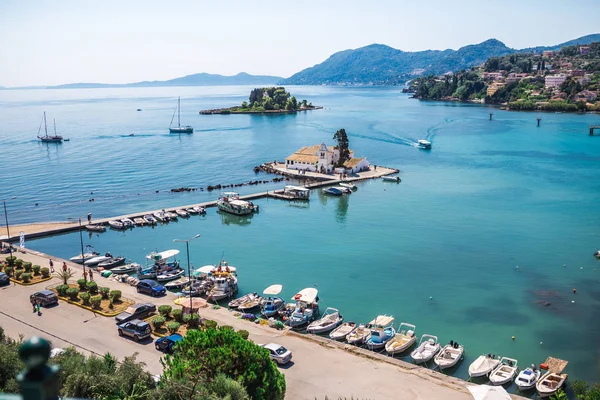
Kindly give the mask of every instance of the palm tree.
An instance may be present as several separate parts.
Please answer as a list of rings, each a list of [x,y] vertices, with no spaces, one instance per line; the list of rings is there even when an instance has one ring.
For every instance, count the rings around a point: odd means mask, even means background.
[[[66,270],[60,270],[57,272],[57,276],[63,280],[63,284],[67,284],[69,279],[71,279],[74,275],[70,267]]]

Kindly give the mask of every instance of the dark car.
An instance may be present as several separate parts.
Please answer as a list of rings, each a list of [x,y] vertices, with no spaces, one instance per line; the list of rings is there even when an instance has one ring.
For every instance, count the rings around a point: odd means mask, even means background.
[[[138,282],[137,287],[137,293],[143,293],[148,294],[154,296],[165,295],[166,291],[165,287],[154,281],[147,279]]]
[[[172,334],[172,335],[160,338],[156,340],[155,345],[156,349],[168,353],[173,353],[173,346],[184,338],[178,334]]]
[[[121,336],[127,336],[133,338],[136,342],[140,340],[145,339],[151,336],[151,329],[150,325],[146,322],[142,321],[138,319],[134,319],[134,320],[118,325],[118,334]]]
[[[0,272],[0,285],[3,285],[10,284],[10,280],[9,276],[5,273],[4,272]]]
[[[154,304],[148,303],[144,303],[140,304],[135,304],[127,308],[126,310],[115,317],[116,323],[119,324],[135,319],[142,319],[150,315],[155,312],[157,308]]]
[[[53,292],[49,290],[42,290],[31,295],[29,299],[35,298],[40,304],[42,306],[46,307],[50,305],[57,304],[58,304],[58,299],[57,295]]]

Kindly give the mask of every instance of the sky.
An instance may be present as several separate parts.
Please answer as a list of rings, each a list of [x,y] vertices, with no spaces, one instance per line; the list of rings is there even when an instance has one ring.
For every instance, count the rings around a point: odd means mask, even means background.
[[[457,48],[495,38],[514,48],[553,45],[599,31],[600,0],[518,0],[487,1],[479,0],[304,0],[296,1],[244,0],[117,1],[55,0],[0,0],[0,86],[52,85],[79,82],[123,83],[151,80],[165,80],[201,72],[231,75],[241,72],[286,77],[323,61],[335,52],[376,43],[385,44],[404,51]]]

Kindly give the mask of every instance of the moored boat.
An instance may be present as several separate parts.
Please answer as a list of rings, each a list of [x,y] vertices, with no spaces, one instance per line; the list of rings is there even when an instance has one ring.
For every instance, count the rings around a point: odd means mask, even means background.
[[[258,211],[258,206],[255,205],[250,201],[241,200],[237,192],[226,192],[221,195],[217,201],[217,207],[222,211],[230,213],[236,215],[247,215],[253,212]]]
[[[340,325],[331,332],[329,333],[329,337],[334,340],[342,340],[344,339],[356,329],[356,323],[351,321],[344,323]]]
[[[343,317],[338,310],[334,308],[328,307],[323,314],[321,318],[310,323],[307,328],[308,333],[318,334],[328,332],[334,329],[340,325],[343,321]]]
[[[112,229],[122,230],[126,228],[124,224],[120,221],[116,220],[110,220],[109,219],[108,224]]]
[[[89,224],[84,227],[89,231],[94,232],[104,232],[106,231],[106,227],[104,225],[98,224]]]
[[[425,363],[429,361],[440,351],[441,347],[437,337],[432,335],[424,334],[421,338],[419,344],[415,350],[411,354],[412,359],[417,363]]]
[[[383,181],[394,182],[400,182],[400,177],[396,176],[384,176],[381,178]]]
[[[416,341],[415,331],[416,329],[415,325],[410,324],[402,322],[393,338],[388,341],[385,345],[386,352],[391,355],[401,353],[410,348]]]
[[[205,207],[197,206],[192,207],[192,208],[196,213],[201,214],[205,214],[206,212],[206,211]]]
[[[168,222],[169,218],[167,217],[163,211],[158,211],[153,214],[153,216],[157,221],[162,222]]]
[[[133,221],[129,218],[124,218],[119,221],[127,228],[130,228],[134,226],[134,221]]]
[[[185,218],[189,217],[189,213],[186,211],[182,209],[178,209],[174,212],[180,217]]]
[[[189,278],[187,277],[183,277],[176,280],[171,281],[163,285],[168,290],[178,290],[182,288],[188,284],[189,282]]]
[[[352,193],[352,190],[350,188],[343,186],[335,186],[330,189],[334,189],[338,190],[343,193],[348,194]]]
[[[100,255],[96,256],[85,261],[84,264],[86,266],[95,266],[100,263],[110,259],[113,257],[110,253],[106,253],[104,256]]]
[[[178,219],[178,215],[176,213],[172,212],[165,212],[164,215],[171,220],[176,220]]]
[[[147,223],[151,225],[153,225],[157,224],[158,221],[157,220],[154,216],[150,214],[147,214],[143,216],[143,220]]]
[[[532,366],[525,369],[520,372],[515,380],[515,383],[521,391],[524,391],[532,389],[536,386],[537,381],[541,378],[541,370],[537,369],[535,365]]]
[[[347,188],[351,190],[356,190],[357,188],[358,187],[354,184],[350,182],[347,182],[343,181],[339,183],[339,186]]]
[[[130,263],[110,269],[113,274],[126,274],[134,272],[139,268],[141,267],[141,265],[136,263]]]
[[[341,196],[344,192],[341,190],[337,188],[333,187],[328,187],[330,188],[326,188],[322,189],[322,192],[329,195],[337,196]]]
[[[561,374],[554,372],[547,372],[538,380],[535,386],[538,394],[542,398],[551,396],[555,394],[564,384],[566,380],[567,376],[566,374]]]
[[[365,341],[365,343],[370,350],[375,350],[383,348],[395,335],[396,332],[392,325],[395,317],[384,315],[380,315],[370,322],[368,326],[370,332],[369,336]]]
[[[292,298],[296,303],[293,311],[286,322],[291,328],[303,326],[314,320],[319,315],[318,296],[318,290],[315,288],[305,288],[300,291]]]
[[[257,295],[255,293],[255,296],[246,300],[246,301],[240,303],[237,309],[241,312],[249,312],[261,306],[261,305],[264,300],[261,295]]]
[[[518,371],[518,363],[516,359],[512,359],[507,357],[502,357],[497,367],[490,373],[489,378],[490,382],[494,385],[502,385],[512,381],[515,377]]]
[[[94,248],[89,245],[85,247],[92,250],[87,252],[85,252],[82,256],[82,254],[72,257],[69,259],[70,261],[79,264],[83,264],[84,260],[88,260],[95,257],[100,255],[101,254],[97,252],[92,249]]]
[[[268,318],[277,315],[280,310],[285,306],[285,300],[281,297],[278,296],[282,290],[283,286],[279,284],[275,284],[270,286],[263,291],[263,295],[266,296],[263,300],[261,307],[261,314]]]
[[[233,309],[237,309],[239,305],[244,303],[258,296],[257,293],[253,292],[255,293],[249,293],[238,298],[232,300],[228,303],[228,307]]]
[[[435,364],[441,369],[449,368],[455,365],[462,359],[464,352],[464,347],[456,342],[451,340],[447,345],[443,347],[439,353],[435,355],[434,360]]]
[[[146,224],[145,218],[137,217],[133,219],[135,225],[138,226],[142,226]]]
[[[111,269],[125,263],[126,260],[125,257],[114,257],[96,264],[100,267],[106,269]]]
[[[600,250],[599,250],[595,252],[594,255],[596,258],[600,259]]]
[[[370,336],[370,330],[365,324],[361,324],[347,334],[346,339],[349,344],[360,345]]]
[[[238,285],[237,278],[233,272],[226,272],[220,265],[214,273],[211,279],[213,282],[213,286],[207,293],[207,300],[218,301],[228,298],[230,298],[234,296],[238,289]]]
[[[161,272],[157,272],[156,280],[159,282],[165,282],[173,280],[178,278],[185,274],[185,270],[181,268],[172,268],[174,269],[169,269]]]
[[[489,373],[497,367],[500,361],[500,359],[494,355],[490,354],[485,354],[479,356],[476,360],[471,363],[468,370],[470,378],[473,378],[487,375]]]

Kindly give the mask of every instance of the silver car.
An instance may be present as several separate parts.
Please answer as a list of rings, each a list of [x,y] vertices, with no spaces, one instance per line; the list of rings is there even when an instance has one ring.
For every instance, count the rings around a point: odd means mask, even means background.
[[[262,347],[270,351],[270,358],[279,364],[282,365],[286,364],[291,361],[292,357],[292,352],[284,347],[278,344],[272,343],[265,344],[259,345]]]

